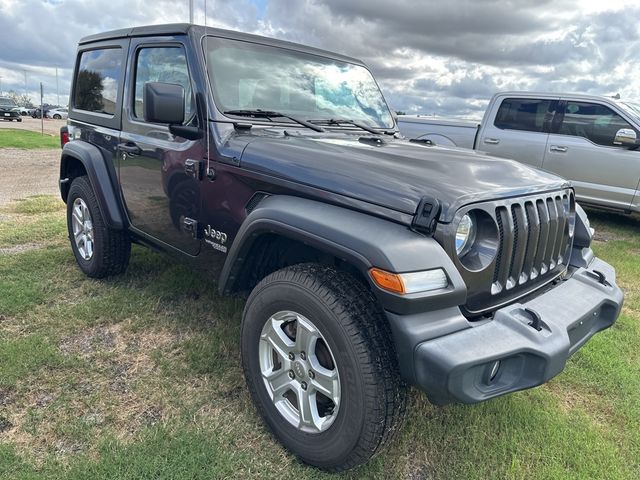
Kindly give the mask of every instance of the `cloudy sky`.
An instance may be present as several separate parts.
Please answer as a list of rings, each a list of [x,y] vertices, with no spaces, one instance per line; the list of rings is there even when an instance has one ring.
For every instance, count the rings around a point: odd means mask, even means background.
[[[520,1],[344,0],[207,0],[207,25],[261,34],[307,44],[361,58],[371,67],[393,109],[410,112],[460,117],[480,118],[488,100],[494,92],[505,89],[586,92],[640,99],[640,3],[636,0],[581,1],[557,0]],[[39,82],[44,84],[46,102],[56,103],[56,67],[58,70],[60,103],[66,105],[77,40],[83,36],[102,31],[139,25],[189,21],[188,0],[0,0],[0,90],[26,91],[36,101]],[[205,24],[204,0],[195,0],[195,23]]]

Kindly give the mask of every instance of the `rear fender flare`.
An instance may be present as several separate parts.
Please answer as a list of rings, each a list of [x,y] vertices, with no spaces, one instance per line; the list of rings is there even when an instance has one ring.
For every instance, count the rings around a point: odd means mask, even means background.
[[[78,161],[83,165],[95,194],[105,221],[108,227],[117,230],[124,230],[127,226],[126,217],[119,196],[111,178],[105,158],[97,147],[81,140],[65,143],[62,152],[60,171],[60,186],[62,199],[66,202],[69,189],[69,166],[72,161]]]

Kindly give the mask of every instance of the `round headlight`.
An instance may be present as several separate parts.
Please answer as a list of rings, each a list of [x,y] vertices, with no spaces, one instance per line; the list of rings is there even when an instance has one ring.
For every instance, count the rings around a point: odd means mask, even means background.
[[[455,243],[456,247],[456,252],[459,257],[463,257],[470,249],[474,242],[476,233],[476,227],[472,217],[470,214],[466,214],[461,218],[456,231]]]

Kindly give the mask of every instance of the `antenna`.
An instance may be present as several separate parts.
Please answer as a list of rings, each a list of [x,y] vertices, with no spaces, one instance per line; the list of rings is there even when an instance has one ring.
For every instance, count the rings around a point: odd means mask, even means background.
[[[205,122],[206,142],[207,166],[206,170],[207,174],[209,173],[211,168],[210,151],[210,120],[209,104],[211,96],[210,93],[210,81],[208,73],[208,52],[207,48],[208,40],[207,31],[208,27],[207,25],[208,21],[207,10],[207,0],[204,0],[204,15],[205,19],[204,24],[205,29],[203,50],[204,58],[205,81],[206,87],[206,94],[205,103],[206,115]]]

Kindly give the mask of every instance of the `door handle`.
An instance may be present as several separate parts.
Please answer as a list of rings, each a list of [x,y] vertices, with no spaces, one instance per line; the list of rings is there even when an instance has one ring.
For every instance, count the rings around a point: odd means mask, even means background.
[[[562,153],[567,152],[568,148],[569,147],[563,146],[551,145],[550,147],[550,151],[553,152],[558,152]]]
[[[486,138],[483,140],[485,144],[499,144],[500,140],[495,138]]]
[[[133,143],[127,142],[128,143],[124,143],[118,144],[118,149],[123,152],[129,154],[137,155],[141,154],[142,151],[140,147]]]

